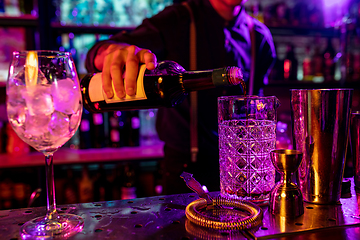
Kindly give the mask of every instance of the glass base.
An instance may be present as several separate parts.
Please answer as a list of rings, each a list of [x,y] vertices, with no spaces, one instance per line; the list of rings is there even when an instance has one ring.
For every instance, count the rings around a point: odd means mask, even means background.
[[[57,237],[62,238],[67,238],[77,233],[82,231],[84,224],[84,220],[80,217],[73,214],[62,213],[60,214],[55,214],[51,220],[45,218],[44,216],[33,219],[27,222],[21,227],[20,231],[20,235],[22,239],[41,239]]]

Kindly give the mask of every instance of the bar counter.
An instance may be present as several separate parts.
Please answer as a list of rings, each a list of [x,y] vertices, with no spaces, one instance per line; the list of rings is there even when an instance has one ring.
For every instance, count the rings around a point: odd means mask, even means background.
[[[280,219],[269,214],[268,206],[262,207],[264,216],[261,225],[255,229],[251,229],[250,233],[246,231],[237,231],[215,230],[200,227],[190,222],[185,215],[185,209],[188,204],[199,197],[194,193],[190,193],[123,200],[64,205],[57,207],[60,212],[66,212],[80,215],[84,220],[84,227],[82,231],[67,239],[122,239],[130,240],[135,239],[177,239],[181,240],[200,239],[314,239],[360,239],[360,218],[359,214],[360,196],[356,194],[352,181],[351,192],[345,198],[341,198],[340,203],[335,205],[317,205],[304,203],[305,213],[300,217],[293,219]],[[19,232],[20,226],[27,221],[46,214],[46,207],[29,208],[0,211],[0,239],[9,240],[20,239]],[[212,197],[218,196],[219,192],[211,192]]]

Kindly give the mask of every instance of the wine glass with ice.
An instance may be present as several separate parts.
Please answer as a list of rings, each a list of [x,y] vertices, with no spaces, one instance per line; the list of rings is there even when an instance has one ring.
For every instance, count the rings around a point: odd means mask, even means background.
[[[53,155],[56,151],[74,135],[80,123],[82,111],[82,101],[79,82],[75,66],[71,54],[67,52],[49,51],[25,51],[23,52],[14,52],[10,66],[6,89],[7,97],[7,113],[10,124],[20,138],[35,149],[45,155],[47,199],[47,212],[45,216],[36,218],[25,223],[20,230],[20,234],[22,238],[40,239],[52,237],[68,237],[82,230],[84,223],[83,219],[76,215],[57,212],[56,205],[54,184]]]

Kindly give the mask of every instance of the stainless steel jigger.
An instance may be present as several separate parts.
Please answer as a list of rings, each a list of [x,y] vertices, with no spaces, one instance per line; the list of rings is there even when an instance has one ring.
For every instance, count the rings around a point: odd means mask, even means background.
[[[302,152],[297,150],[285,149],[275,149],[270,152],[272,162],[276,169],[281,175],[281,179],[275,186],[272,190],[270,194],[270,212],[275,215],[278,215],[284,217],[296,217],[301,215],[304,213],[303,200],[302,194],[299,188],[296,184],[291,181],[291,177],[293,173],[297,170],[302,160]]]

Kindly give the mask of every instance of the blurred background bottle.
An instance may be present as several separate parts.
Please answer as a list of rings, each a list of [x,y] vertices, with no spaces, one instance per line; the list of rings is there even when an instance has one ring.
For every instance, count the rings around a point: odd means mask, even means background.
[[[254,17],[256,19],[260,22],[264,23],[264,17],[262,7],[258,1],[252,1],[251,4],[249,11],[250,16]]]
[[[332,38],[328,37],[327,40],[327,45],[323,53],[323,69],[324,81],[326,82],[330,82],[334,81],[335,71],[335,65],[334,58],[336,54],[332,42]]]
[[[150,146],[159,143],[159,139],[157,134],[156,127],[155,128],[156,123],[157,109],[145,109],[143,110],[139,110],[140,124],[140,145],[143,146]]]
[[[93,201],[93,182],[89,175],[88,167],[85,165],[82,170],[82,176],[80,181],[79,182],[78,190],[79,194],[79,202],[81,203],[85,203]]]
[[[30,184],[28,183],[28,179],[26,175],[22,174],[14,178],[13,189],[13,208],[23,208],[27,207],[28,201],[29,203],[29,198],[31,194],[30,192],[31,190]]]
[[[12,202],[13,196],[13,182],[10,176],[7,174],[3,172],[3,173],[0,179],[0,208],[3,209],[9,209],[13,208],[13,200]]]
[[[133,168],[134,167],[129,164],[128,164],[124,166],[123,178],[123,184],[121,188],[121,199],[132,199],[136,198],[136,185],[135,172]]]
[[[92,118],[91,133],[92,147],[95,148],[101,148],[105,147],[105,135],[104,118],[103,113],[92,113]]]
[[[322,82],[324,81],[323,68],[323,56],[321,53],[320,37],[317,36],[315,39],[314,53],[312,58],[312,62],[311,64],[313,67],[313,74],[314,72],[313,81],[316,82]]]
[[[303,80],[306,81],[312,81],[313,79],[313,70],[311,57],[310,50],[310,46],[306,46],[305,51],[305,57],[304,57],[302,66],[303,70]]]
[[[78,194],[79,192],[76,179],[75,178],[73,170],[70,168],[67,169],[66,180],[62,188],[63,194],[62,192],[63,199],[64,197],[63,202],[66,204],[72,204],[77,203],[79,202],[79,198]]]
[[[120,135],[120,124],[119,119],[122,113],[120,112],[122,111],[116,111],[112,112],[109,112],[109,146],[113,148],[117,148],[121,146]]]
[[[7,123],[6,126],[6,137],[7,135],[6,142],[6,152],[9,154],[19,156],[17,155],[21,155],[28,154],[30,151],[30,149],[29,145],[22,140],[20,139],[11,126],[10,123]]]
[[[140,124],[139,111],[137,110],[132,110],[134,111],[129,111],[129,115],[127,119],[129,122],[130,130],[129,128],[129,133],[128,146],[139,146],[140,144]]]
[[[286,54],[283,65],[284,73],[284,80],[289,81],[296,81],[297,79],[298,65],[298,61],[296,58],[294,49],[294,45],[290,43],[288,43],[287,46]]]
[[[279,149],[292,149],[292,145],[291,140],[288,133],[288,127],[287,123],[280,121],[277,122],[276,131],[276,148]]]
[[[88,149],[92,147],[91,127],[91,117],[92,119],[91,113],[86,110],[87,109],[83,109],[82,118],[79,129],[80,141],[80,148],[83,149]]]
[[[117,111],[117,115],[119,115],[118,122],[119,120],[119,124],[120,142],[120,146],[129,146],[129,142],[128,140],[129,138],[130,126],[127,120],[129,113],[128,111]]]
[[[100,165],[98,170],[97,173],[96,179],[94,182],[94,201],[108,201],[113,199],[112,185],[110,181],[108,181],[106,172],[103,166],[104,165]]]

